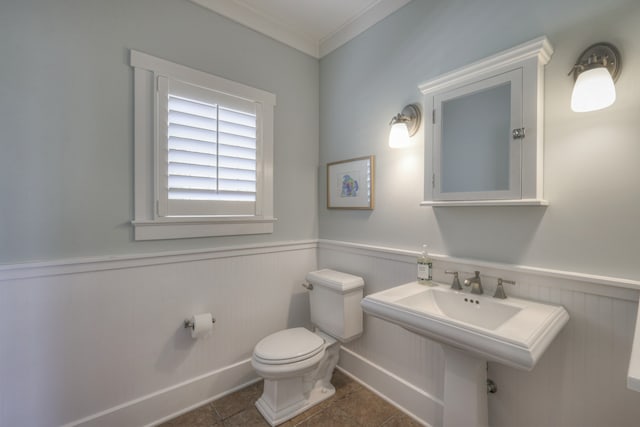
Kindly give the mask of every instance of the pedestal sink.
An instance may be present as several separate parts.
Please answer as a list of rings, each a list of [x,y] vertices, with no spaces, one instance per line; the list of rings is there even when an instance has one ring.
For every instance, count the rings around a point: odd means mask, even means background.
[[[638,309],[633,340],[632,347],[632,351],[629,364],[627,380],[627,387],[632,390],[640,392],[640,306]]]
[[[498,299],[485,295],[477,295],[451,290],[448,286],[434,283],[432,287],[413,282],[366,296],[361,302],[364,312],[388,321],[443,344],[445,355],[444,427],[462,426],[467,427],[488,425],[487,409],[486,362],[491,361],[530,371],[570,317],[562,306],[550,305],[517,298]]]

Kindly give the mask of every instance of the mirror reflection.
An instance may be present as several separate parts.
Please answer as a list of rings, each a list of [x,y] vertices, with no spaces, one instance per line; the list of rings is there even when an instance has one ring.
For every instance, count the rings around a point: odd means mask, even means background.
[[[447,100],[442,102],[441,189],[442,193],[459,192],[499,191],[509,189],[509,170],[511,130],[511,82],[505,82],[503,84]]]

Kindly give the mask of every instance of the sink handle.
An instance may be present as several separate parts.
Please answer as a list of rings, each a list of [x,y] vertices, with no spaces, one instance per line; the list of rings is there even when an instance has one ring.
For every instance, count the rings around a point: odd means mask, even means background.
[[[460,291],[463,289],[462,288],[459,281],[459,273],[456,271],[445,270],[445,274],[450,274],[454,276],[452,281],[451,288],[453,290]]]
[[[503,280],[502,278],[498,278],[498,284],[496,290],[494,294],[494,298],[505,299],[507,298],[506,294],[503,287],[503,283],[512,284],[510,285],[515,285],[516,283],[515,281],[507,280]]]

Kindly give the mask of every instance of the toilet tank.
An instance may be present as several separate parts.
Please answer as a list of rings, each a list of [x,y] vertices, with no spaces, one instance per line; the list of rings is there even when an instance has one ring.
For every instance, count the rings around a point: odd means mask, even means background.
[[[363,330],[363,314],[360,304],[363,294],[364,280],[360,277],[329,269],[323,269],[306,274],[306,280],[314,287],[309,293],[310,299],[311,322],[323,331],[342,342],[348,342],[360,336]]]

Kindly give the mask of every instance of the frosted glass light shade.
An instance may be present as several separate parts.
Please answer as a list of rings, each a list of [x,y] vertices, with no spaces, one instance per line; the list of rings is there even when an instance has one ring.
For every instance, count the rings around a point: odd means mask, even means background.
[[[579,74],[574,85],[571,101],[571,109],[575,112],[584,112],[593,111],[605,108],[613,104],[616,99],[616,95],[614,83],[610,72],[604,67],[598,67],[586,71]]]
[[[408,129],[405,123],[399,122],[401,123],[394,123],[391,127],[389,135],[389,146],[392,148],[398,148],[410,146],[411,142]]]

